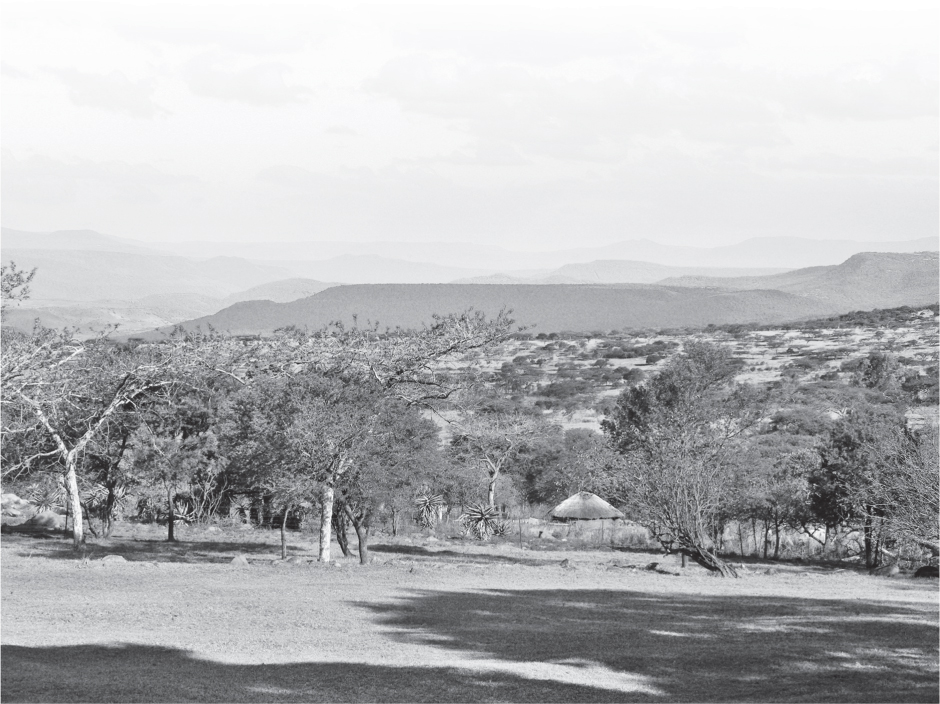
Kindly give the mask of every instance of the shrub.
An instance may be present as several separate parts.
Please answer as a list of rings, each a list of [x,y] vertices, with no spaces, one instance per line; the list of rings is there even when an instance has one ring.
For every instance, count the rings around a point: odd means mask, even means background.
[[[507,528],[504,522],[499,519],[496,508],[480,504],[472,504],[466,507],[465,512],[461,515],[460,520],[463,525],[464,534],[471,535],[481,540],[485,540],[492,535],[501,535],[505,533]]]

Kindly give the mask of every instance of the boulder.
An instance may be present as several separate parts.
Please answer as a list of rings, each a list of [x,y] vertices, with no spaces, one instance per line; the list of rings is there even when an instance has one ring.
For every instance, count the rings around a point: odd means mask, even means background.
[[[245,568],[249,567],[249,563],[247,559],[244,555],[238,554],[231,560],[230,564],[235,567]]]
[[[900,570],[897,563],[891,563],[893,564],[884,565],[870,570],[870,574],[875,576],[892,577],[897,575]]]
[[[103,563],[124,563],[128,561],[122,556],[114,554],[110,554],[103,557],[100,561]]]
[[[932,565],[927,565],[919,568],[914,575],[915,578],[940,578],[940,567]]]
[[[65,516],[53,511],[42,511],[31,518],[23,525],[35,530],[41,530],[56,531],[65,529]]]

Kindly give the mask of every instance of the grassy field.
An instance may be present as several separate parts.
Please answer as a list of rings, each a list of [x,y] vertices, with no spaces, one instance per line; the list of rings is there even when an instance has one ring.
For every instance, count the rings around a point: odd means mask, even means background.
[[[831,567],[749,562],[740,580],[721,580],[692,565],[682,569],[674,558],[623,550],[522,549],[511,543],[484,545],[461,540],[376,539],[373,564],[361,568],[350,558],[328,565],[316,563],[309,534],[287,563],[279,561],[276,532],[184,529],[179,544],[166,545],[159,530],[122,525],[113,539],[98,541],[83,558],[72,552],[64,539],[5,534],[2,543],[2,701],[552,701],[769,701],[906,702],[938,700],[938,592],[936,580],[888,579]],[[229,564],[237,553],[247,557],[248,567]]]

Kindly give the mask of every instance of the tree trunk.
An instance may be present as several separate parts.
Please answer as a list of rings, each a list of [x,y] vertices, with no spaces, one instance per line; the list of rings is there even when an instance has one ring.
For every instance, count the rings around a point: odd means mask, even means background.
[[[72,516],[72,526],[73,548],[77,550],[81,548],[84,542],[83,527],[83,516],[77,480],[75,465],[76,460],[74,456],[70,454],[66,460],[67,470],[65,480],[68,497],[68,502],[69,510]]]
[[[774,560],[779,560],[780,538],[780,530],[781,526],[779,522],[775,521],[774,527],[775,533]]]
[[[116,492],[115,494],[116,483],[108,481],[106,485],[108,492],[105,504],[104,514],[101,517],[101,529],[103,537],[107,538],[111,536],[113,522],[112,518],[116,502]]]
[[[175,542],[175,507],[173,499],[173,490],[169,487],[167,488],[168,510],[168,533],[167,542]]]
[[[364,513],[357,517],[351,510],[348,505],[344,503],[343,507],[347,516],[352,524],[357,536],[360,564],[365,565],[370,561],[368,549],[368,540],[371,522],[368,513]]]
[[[488,506],[491,508],[495,508],[495,485],[498,477],[498,473],[490,473],[490,480],[488,486]]]
[[[873,534],[872,517],[870,511],[866,506],[864,529],[864,547],[865,551],[866,567],[871,568],[875,566],[875,555],[873,549],[872,532]]]
[[[282,560],[287,558],[286,524],[290,507],[290,504],[285,504],[280,528],[281,548],[281,558]]]
[[[396,537],[398,533],[397,530],[397,525],[398,513],[395,509],[391,509],[391,524],[393,537]]]
[[[321,492],[320,507],[321,512],[320,521],[319,544],[319,561],[324,562],[329,562],[331,558],[331,531],[334,497],[334,490],[332,486],[328,485],[324,485]]]
[[[768,523],[765,519],[763,522],[763,559],[768,559],[769,539],[769,527]]]
[[[335,503],[332,519],[332,528],[336,538],[344,557],[350,557],[350,553],[348,545],[347,528],[348,530],[345,513],[343,511],[343,505],[340,503]]]
[[[688,551],[691,558],[700,565],[711,571],[715,571],[720,573],[722,577],[728,577],[737,578],[738,576],[735,569],[728,563],[725,562],[704,548],[694,548]]]

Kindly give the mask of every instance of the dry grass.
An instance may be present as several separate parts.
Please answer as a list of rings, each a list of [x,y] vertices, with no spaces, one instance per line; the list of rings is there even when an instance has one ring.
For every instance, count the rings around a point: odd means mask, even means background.
[[[184,531],[182,543],[166,546],[158,533],[138,528],[98,544],[85,562],[61,540],[5,535],[2,544],[2,684],[4,701],[916,701],[937,701],[937,583],[790,565],[766,575],[767,565],[752,563],[742,580],[725,581],[646,553],[605,550],[522,549],[511,543],[489,545],[443,540],[377,541],[374,564],[361,568],[351,559],[330,567],[313,562],[311,541],[291,551],[302,564],[285,565],[277,560],[276,533]],[[227,564],[236,553],[246,554],[252,566],[239,570]],[[122,554],[128,562],[100,563],[103,554]],[[656,559],[660,572],[642,569]]]

